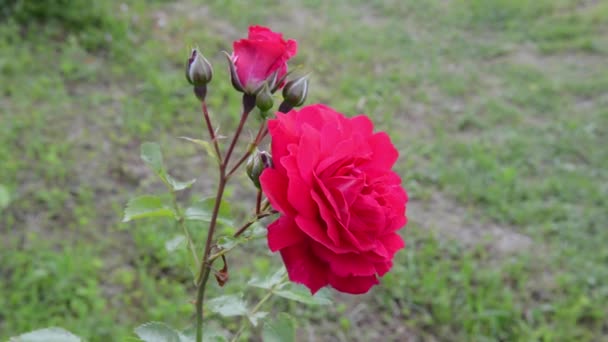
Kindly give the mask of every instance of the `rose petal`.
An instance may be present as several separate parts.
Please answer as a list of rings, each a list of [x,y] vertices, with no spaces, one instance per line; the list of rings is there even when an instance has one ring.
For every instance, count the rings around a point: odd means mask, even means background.
[[[331,209],[331,205],[327,204],[327,200],[318,195],[316,192],[312,192],[311,195],[313,199],[317,204],[319,209],[319,212],[324,223],[326,228],[326,234],[331,241],[332,245],[337,247],[341,245],[340,238],[340,229],[344,229],[337,221],[335,216],[335,212]]]
[[[382,131],[371,136],[368,141],[372,152],[370,160],[361,165],[361,170],[368,174],[372,178],[384,175],[388,171],[392,168],[398,158],[399,153],[391,142],[387,134]]]
[[[275,252],[284,248],[289,247],[295,244],[302,243],[306,240],[306,235],[301,231],[293,220],[286,216],[281,216],[268,226],[268,245],[271,251]]]
[[[375,263],[375,265],[376,271],[378,276],[382,277],[384,275],[392,268],[393,264],[393,262],[389,260],[390,261]]]
[[[329,264],[330,270],[337,275],[342,276],[347,276],[351,275],[358,276],[368,276],[376,274],[376,269],[374,263],[372,262],[363,255],[358,253],[351,253],[337,254],[317,243],[313,243],[312,246],[314,253],[322,260]]]
[[[318,131],[321,131],[325,126],[330,125],[336,126],[339,130],[341,127],[341,122],[339,118],[335,115],[335,111],[328,107],[324,105],[318,104],[319,105],[307,106],[303,107],[296,115],[296,119],[299,126],[306,124],[310,125]]]
[[[318,160],[319,150],[319,134],[311,125],[304,125],[302,128],[302,136],[299,142],[299,148],[297,154],[297,165],[302,179],[310,185],[312,182],[312,174]]]
[[[321,225],[325,222],[321,222],[301,216],[296,216],[295,221],[298,226],[307,236],[336,253],[356,252],[358,248],[351,246],[339,246],[335,245],[333,241],[329,238],[325,229],[326,228]]]
[[[374,126],[372,122],[367,116],[363,115],[359,115],[352,118],[351,121],[353,127],[353,131],[363,135],[366,138],[372,135]]]
[[[244,39],[235,42],[233,47],[236,58],[235,66],[240,83],[247,89],[251,91],[256,89],[274,72],[284,65],[285,61],[283,56],[285,52],[284,46],[270,41],[253,41]]]
[[[249,27],[248,35],[248,39],[255,40],[281,42],[283,38],[282,34],[274,32],[266,27],[254,25]]]
[[[268,126],[269,132],[272,138],[271,154],[275,163],[275,167],[280,170],[283,168],[279,161],[285,156],[289,154],[288,147],[299,142],[299,138],[295,122],[292,115],[287,115],[280,113],[276,113],[276,119],[268,120]]]
[[[281,255],[287,270],[290,280],[294,282],[303,284],[309,288],[312,294],[316,293],[321,288],[328,284],[328,269],[327,265],[319,260],[312,252],[309,245],[305,243],[288,247],[281,250]]]
[[[383,232],[386,224],[386,218],[384,210],[373,197],[361,195],[357,197],[351,208],[351,221],[349,227],[350,230],[364,232],[375,233]]]
[[[354,276],[341,277],[331,273],[329,275],[329,284],[334,288],[339,291],[352,294],[362,294],[368,292],[371,287],[379,283],[379,282],[375,275],[373,276],[364,276],[360,277]]]
[[[311,218],[316,218],[318,214],[318,210],[317,206],[310,195],[311,189],[310,185],[302,179],[296,160],[296,157],[292,156],[287,156],[281,161],[287,172],[287,177],[289,180],[287,190],[288,201],[298,214],[304,216]],[[292,150],[297,150],[297,146],[292,146]]]
[[[364,181],[363,177],[359,177],[352,175],[346,176],[340,176],[328,178],[323,181],[325,185],[328,189],[334,189],[338,191],[343,194],[349,205],[359,196],[364,186]]]
[[[294,214],[295,211],[288,201],[287,192],[288,184],[288,180],[285,175],[272,168],[266,168],[259,177],[261,187],[273,208],[283,214]]]
[[[401,249],[405,248],[405,243],[400,235],[395,233],[392,233],[379,237],[379,241],[383,244],[386,249],[388,253],[388,259],[392,259],[395,253]]]

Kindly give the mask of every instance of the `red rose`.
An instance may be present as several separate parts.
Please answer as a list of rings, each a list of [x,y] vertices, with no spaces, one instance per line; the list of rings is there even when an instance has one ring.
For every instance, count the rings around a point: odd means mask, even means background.
[[[294,40],[285,41],[280,33],[276,33],[265,27],[257,26],[253,26],[249,28],[249,34],[247,39],[242,39],[234,42],[233,47],[234,51],[230,59],[236,68],[236,75],[241,86],[245,92],[250,93],[256,90],[271,76],[278,71],[277,80],[285,75],[287,71],[287,61],[297,53],[297,42]]]
[[[264,170],[260,178],[262,188],[273,207],[282,215],[268,227],[268,243],[271,250],[280,252],[291,280],[305,285],[314,293],[324,286],[330,285],[338,291],[356,294],[365,293],[392,267],[392,259],[396,252],[406,245],[396,231],[407,223],[405,214],[407,195],[401,185],[401,178],[391,169],[398,157],[398,153],[385,132],[373,133],[373,123],[364,115],[349,118],[324,105],[317,104],[304,107],[300,111],[292,110],[286,114],[277,113],[277,118],[268,122],[274,167]]]

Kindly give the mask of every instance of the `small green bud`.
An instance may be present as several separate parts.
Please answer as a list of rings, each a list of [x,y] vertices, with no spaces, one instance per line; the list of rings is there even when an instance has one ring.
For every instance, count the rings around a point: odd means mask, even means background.
[[[200,52],[196,49],[192,49],[191,55],[188,61],[186,72],[186,77],[189,83],[196,87],[204,86],[210,82],[213,76],[213,70],[211,65]]]
[[[257,92],[256,97],[256,105],[262,112],[266,112],[272,108],[274,103],[272,95],[270,91],[270,89],[267,83],[265,82],[261,89]]]
[[[284,101],[293,107],[297,107],[303,104],[307,97],[309,81],[308,80],[308,75],[289,81],[285,86],[282,93]]]
[[[271,156],[268,152],[256,150],[249,158],[247,162],[246,169],[247,174],[254,184],[259,190],[260,186],[259,176],[263,173],[264,169],[272,167],[273,165]]]

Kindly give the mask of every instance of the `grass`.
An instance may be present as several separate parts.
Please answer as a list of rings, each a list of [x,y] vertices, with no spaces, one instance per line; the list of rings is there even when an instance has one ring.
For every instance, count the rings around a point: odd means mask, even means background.
[[[58,21],[39,8],[20,7],[0,23],[0,130],[0,190],[7,189],[9,202],[0,197],[0,340],[37,328],[60,325],[92,341],[133,339],[132,328],[145,321],[161,320],[182,329],[191,325],[193,293],[185,248],[169,254],[164,245],[178,233],[169,222],[119,223],[125,201],[136,194],[161,192],[162,187],[138,160],[140,142],[151,140],[161,142],[171,172],[184,179],[197,178],[196,186],[182,200],[208,195],[214,175],[200,151],[174,137],[203,135],[197,103],[183,77],[183,65],[189,46],[198,45],[216,68],[209,96],[210,106],[224,131],[235,124],[238,98],[230,87],[220,50],[231,50],[230,42],[242,36],[250,23],[265,24],[298,40],[301,49],[294,62],[313,72],[309,102],[325,102],[348,114],[364,112],[372,116],[378,128],[389,131],[402,156],[397,167],[411,196],[410,223],[402,232],[409,246],[397,256],[394,268],[370,294],[362,297],[336,296],[336,305],[321,309],[275,300],[273,306],[300,316],[300,335],[339,340],[400,340],[417,337],[424,340],[527,341],[605,340],[608,335],[608,257],[606,223],[608,219],[608,149],[603,147],[608,134],[608,74],[604,68],[608,52],[608,8],[603,2],[499,0],[417,1],[257,1],[254,7],[220,1],[136,1],[106,3],[99,8],[77,7],[66,9]],[[225,288],[212,287],[212,294],[240,292],[239,284],[259,273],[273,272],[279,256],[267,254],[261,240],[230,257],[231,279]],[[503,232],[504,236],[526,237],[532,244],[500,251],[495,235],[470,239],[472,227]],[[238,322],[213,317],[214,324],[234,332]],[[240,196],[242,187],[249,187],[245,177],[231,189],[232,196]],[[252,302],[263,294],[248,290],[247,299]],[[203,235],[203,227],[191,225],[192,234]],[[237,214],[247,209],[246,203],[233,208]],[[239,261],[248,256],[254,266]],[[255,329],[243,337],[257,336]]]

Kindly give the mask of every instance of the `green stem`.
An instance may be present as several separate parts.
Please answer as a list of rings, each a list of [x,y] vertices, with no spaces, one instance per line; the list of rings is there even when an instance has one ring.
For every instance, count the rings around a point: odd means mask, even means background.
[[[255,150],[258,145],[259,145],[265,136],[264,134],[263,134],[266,129],[266,121],[264,121],[261,125],[254,140],[250,145],[247,151],[232,168],[228,173],[228,177],[230,177],[248,158]]]
[[[248,228],[254,223],[258,221],[263,218],[276,213],[277,212],[272,212],[262,213],[258,215],[251,220],[246,223],[241,227],[236,232],[232,237],[238,237]],[[224,255],[228,252],[237,247],[241,243],[239,242],[228,248],[224,248],[217,252],[213,254],[209,257],[210,262],[212,262],[216,259]],[[257,237],[251,237],[243,238],[242,242],[249,241],[258,238],[262,238],[263,236]]]
[[[268,212],[266,213],[262,213],[256,214],[256,215],[253,219],[249,221],[235,232],[232,237],[238,237],[245,232],[247,228],[248,228],[253,224],[263,218],[273,214],[272,212]]]
[[[221,167],[220,178],[220,184],[219,184],[212,216],[206,241],[204,254],[198,281],[197,282],[198,289],[196,303],[195,302],[196,310],[196,342],[202,342],[203,309],[205,291],[211,268],[209,258],[213,236],[216,226],[218,213],[226,183],[224,167]]]
[[[259,214],[261,210],[262,193],[262,190],[260,189],[259,188],[257,193],[256,200],[256,214]]]
[[[244,111],[242,115],[237,129],[223,160],[220,161],[219,183],[216,195],[215,201],[204,250],[203,259],[200,268],[199,277],[197,283],[197,296],[195,304],[196,310],[196,342],[202,342],[203,310],[205,291],[211,268],[211,264],[210,255],[213,238],[217,224],[217,220],[221,203],[226,185],[229,178],[226,173],[227,166],[237,141],[241,133],[250,111]],[[206,121],[211,134],[212,130],[210,121]],[[206,107],[203,103],[203,110],[206,114]],[[204,117],[208,118],[207,113]],[[218,147],[218,156],[220,156]]]
[[[202,101],[202,109],[204,116],[205,122],[208,129],[209,134],[214,146],[217,157],[217,159],[221,164],[222,158],[217,138],[214,130],[210,120],[210,116],[207,108],[206,101]]]
[[[230,157],[233,151],[237,141],[241,133],[245,123],[249,114],[249,112],[244,112],[242,116],[236,131],[233,139],[226,153],[225,159],[224,160],[222,164],[223,172],[224,170],[224,174],[226,177],[226,168],[227,168]],[[232,173],[229,173],[227,176],[229,177]],[[230,170],[233,171],[235,170]]]

